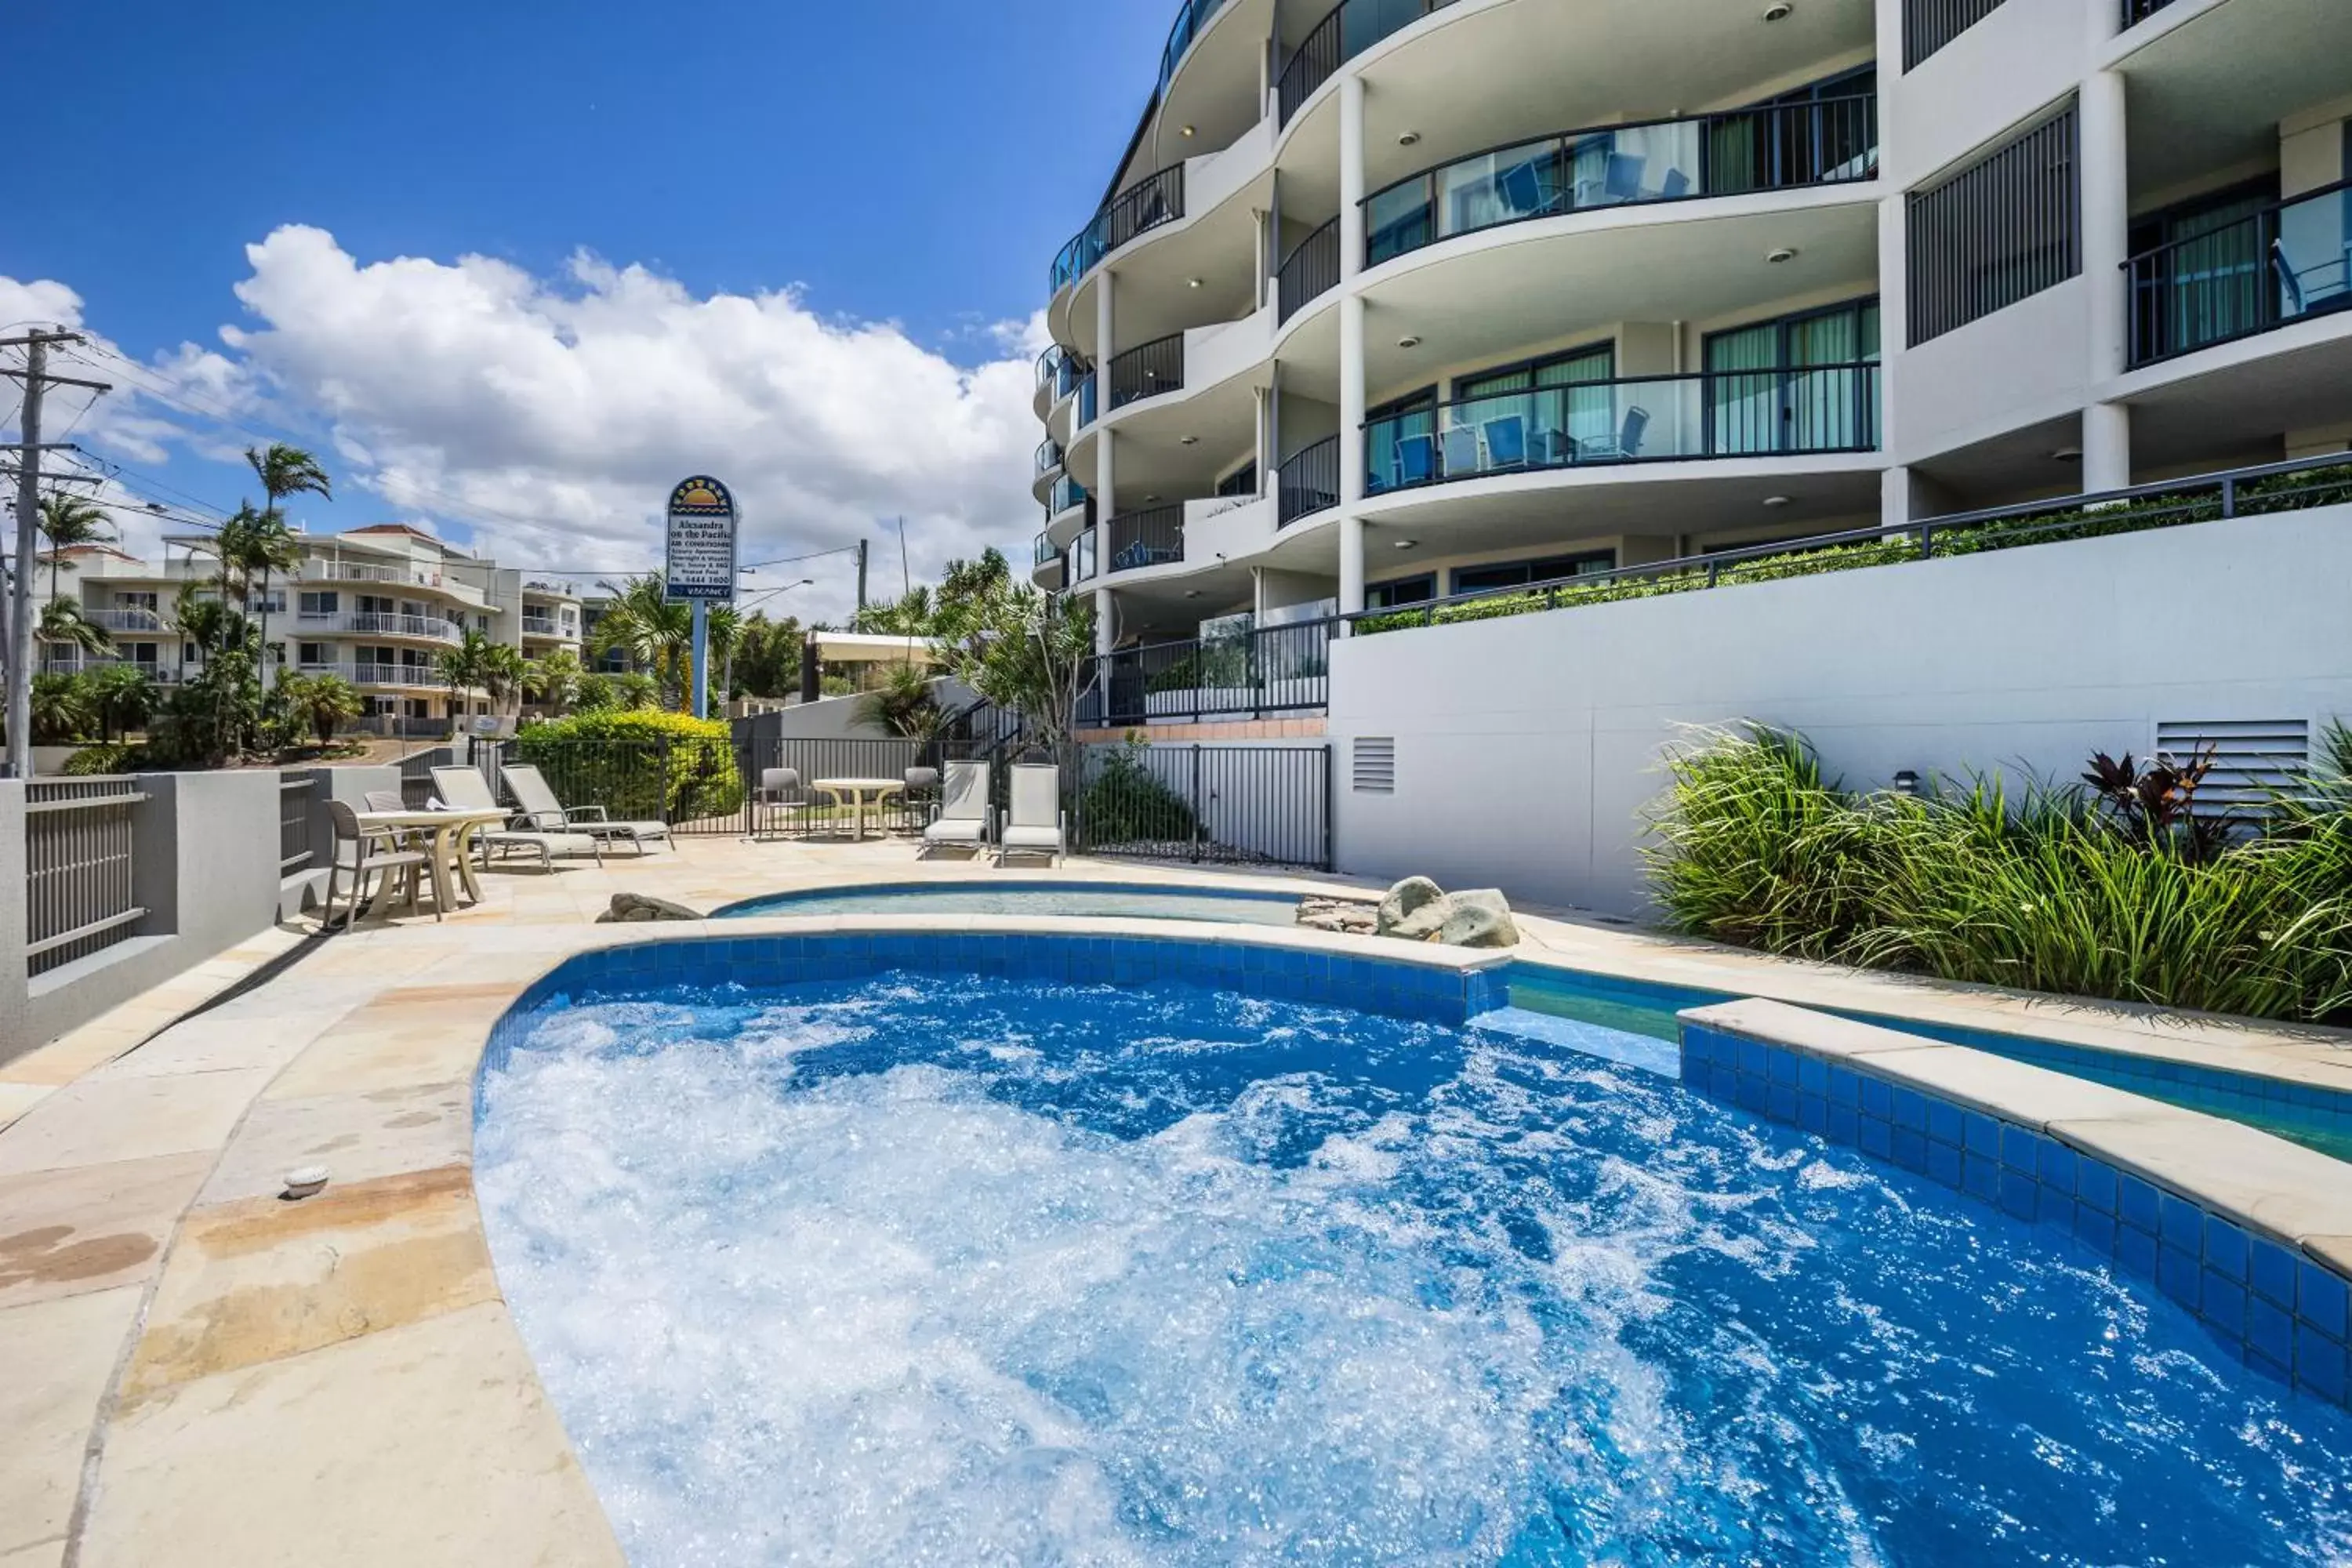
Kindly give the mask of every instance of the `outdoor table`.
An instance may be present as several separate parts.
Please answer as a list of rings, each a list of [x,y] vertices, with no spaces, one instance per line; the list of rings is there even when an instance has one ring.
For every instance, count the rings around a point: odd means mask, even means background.
[[[861,777],[851,776],[814,779],[810,788],[833,795],[837,805],[843,795],[849,795],[854,810],[854,840],[862,841],[865,836],[865,810],[867,797],[870,794],[877,805],[893,792],[903,793],[906,786],[903,778]]]
[[[504,825],[508,815],[505,811],[453,811],[431,810],[364,811],[354,814],[363,829],[429,832],[433,837],[429,856],[436,909],[444,912],[454,907],[449,872],[453,861],[470,901],[478,901],[482,895],[467,851],[472,837],[485,828]]]

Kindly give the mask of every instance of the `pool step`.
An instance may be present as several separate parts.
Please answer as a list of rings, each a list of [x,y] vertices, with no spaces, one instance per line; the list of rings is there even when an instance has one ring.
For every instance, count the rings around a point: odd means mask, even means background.
[[[1670,1042],[1517,1006],[1507,1006],[1472,1016],[1466,1022],[1469,1028],[1533,1039],[1671,1079],[1680,1078],[1679,1048]]]

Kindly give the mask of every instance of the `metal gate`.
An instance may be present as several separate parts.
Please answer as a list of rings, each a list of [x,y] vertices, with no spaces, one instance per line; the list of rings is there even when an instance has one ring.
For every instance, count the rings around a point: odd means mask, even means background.
[[[1132,743],[1081,745],[1077,752],[1072,816],[1073,848],[1079,852],[1196,862],[1275,865],[1328,869],[1331,865],[1329,753],[1327,744],[1271,746]]]

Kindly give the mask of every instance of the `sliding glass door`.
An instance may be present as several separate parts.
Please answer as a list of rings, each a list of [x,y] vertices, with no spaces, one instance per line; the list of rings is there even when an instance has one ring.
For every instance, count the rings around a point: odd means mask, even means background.
[[[1705,349],[1709,454],[1727,455],[1865,449],[1877,445],[1875,365],[1880,354],[1878,302],[1871,299],[1709,335]]]

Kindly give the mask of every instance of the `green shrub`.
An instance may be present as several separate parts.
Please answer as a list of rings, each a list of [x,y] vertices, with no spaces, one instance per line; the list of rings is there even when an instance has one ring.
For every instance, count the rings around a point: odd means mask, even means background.
[[[2274,803],[2265,826],[2201,862],[2172,843],[2136,841],[2092,808],[2081,788],[2032,785],[2012,795],[1995,776],[1922,796],[1849,793],[1822,779],[1817,760],[1801,739],[1754,727],[1676,749],[1650,857],[1655,893],[1676,930],[1763,950],[2025,989],[2312,1022],[2352,1019],[2352,743],[2336,729],[2311,786]]]
[[[1144,744],[1132,738],[1109,753],[1100,771],[1086,784],[1080,803],[1080,817],[1087,843],[1109,847],[1127,843],[1192,840],[1197,829],[1194,816],[1187,802],[1161,782],[1143,762]]]
[[[679,822],[729,815],[741,808],[744,791],[728,723],[655,710],[619,710],[583,713],[523,727],[514,742],[513,760],[538,765],[566,806],[603,805],[613,818]]]
[[[83,746],[68,760],[63,769],[65,774],[72,776],[94,776],[120,774],[134,771],[146,763],[145,748],[128,742],[113,742]]]

